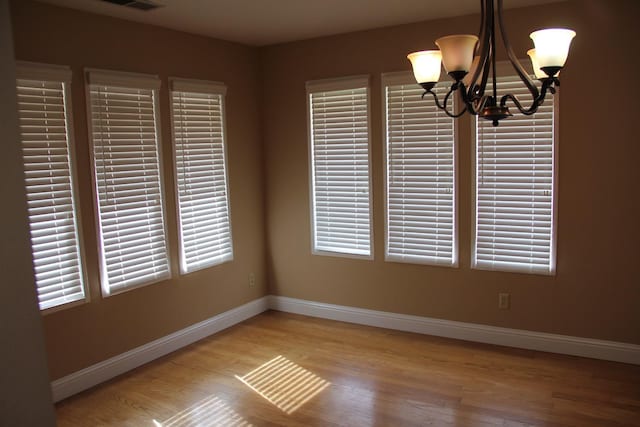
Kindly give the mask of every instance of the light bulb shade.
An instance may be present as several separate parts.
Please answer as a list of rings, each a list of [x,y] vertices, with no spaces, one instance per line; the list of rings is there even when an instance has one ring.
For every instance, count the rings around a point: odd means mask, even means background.
[[[540,67],[537,57],[536,53],[536,49],[531,49],[527,51],[527,54],[530,58],[535,75],[536,78],[540,80],[547,78],[548,76]],[[559,76],[560,72],[558,71],[555,75],[555,76]]]
[[[469,72],[472,65],[474,50],[479,37],[473,35],[452,35],[438,38],[435,43],[441,49],[443,64],[445,69],[448,73],[455,72]]]
[[[536,31],[531,33],[529,37],[533,40],[535,47],[535,55],[537,62],[538,68],[550,67],[555,68],[562,68],[566,61],[571,41],[576,35],[574,31],[567,29],[555,28]]]
[[[438,82],[441,72],[441,66],[442,56],[440,51],[436,50],[430,50],[426,51],[422,51],[410,53],[407,57],[411,62],[415,78],[418,83],[434,83]]]

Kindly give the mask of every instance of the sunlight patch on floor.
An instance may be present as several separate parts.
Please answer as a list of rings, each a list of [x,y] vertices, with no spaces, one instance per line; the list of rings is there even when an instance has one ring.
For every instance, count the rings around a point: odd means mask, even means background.
[[[211,396],[200,401],[186,409],[174,415],[163,422],[153,421],[154,427],[215,427],[219,426],[232,427],[253,427],[250,423],[245,420],[222,400],[215,396]]]
[[[330,383],[282,356],[278,356],[241,377],[236,375],[236,378],[287,414],[291,414],[304,404],[328,387]]]

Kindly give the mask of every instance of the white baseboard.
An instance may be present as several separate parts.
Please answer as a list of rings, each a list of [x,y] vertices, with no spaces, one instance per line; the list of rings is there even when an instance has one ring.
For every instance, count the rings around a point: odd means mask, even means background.
[[[110,379],[213,334],[243,321],[269,309],[268,302],[268,297],[263,297],[222,313],[203,321],[171,334],[71,374],[56,380],[51,383],[54,403],[59,401]]]
[[[346,306],[328,304],[279,296],[269,296],[269,307],[275,310],[359,324],[430,335],[505,346],[571,355],[640,365],[640,345],[538,332],[483,325],[364,309]]]
[[[386,312],[316,302],[272,295],[263,297],[116,356],[51,382],[54,402],[59,401],[124,373],[270,309],[310,316],[397,330],[485,343],[614,361],[640,365],[640,345],[505,328]]]

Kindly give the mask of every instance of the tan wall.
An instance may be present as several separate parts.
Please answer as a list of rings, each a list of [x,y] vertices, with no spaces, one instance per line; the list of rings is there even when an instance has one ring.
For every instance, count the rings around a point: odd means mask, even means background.
[[[581,0],[547,6],[507,11],[506,18],[511,41],[521,58],[529,47],[528,33],[541,27],[565,25],[577,31],[566,69],[562,71],[562,92],[560,96],[559,171],[559,199],[557,273],[554,277],[470,270],[471,214],[471,121],[462,118],[459,130],[459,229],[460,267],[450,268],[384,262],[383,154],[380,73],[410,69],[405,53],[434,47],[431,42],[442,35],[477,31],[478,16],[472,16],[342,35],[269,47],[261,50],[264,76],[263,118],[265,139],[268,251],[271,261],[269,275],[272,294],[378,310],[640,344],[640,289],[637,270],[640,236],[640,169],[637,162],[640,155],[637,127],[639,90],[634,78],[640,64],[638,52],[640,5],[637,1]],[[371,74],[374,261],[311,255],[308,152],[305,98],[305,81],[361,74]],[[497,292],[512,293],[512,310],[497,310]]]
[[[91,297],[91,303],[49,314],[43,317],[51,378],[55,379],[262,296],[266,294],[262,155],[259,106],[254,98],[259,92],[258,55],[256,49],[183,33],[24,0],[12,2],[16,59],[72,66],[73,71],[72,98],[83,234]],[[169,239],[174,279],[103,299],[100,295],[97,248],[90,171],[83,72],[83,67],[89,67],[156,74],[162,78],[160,103]],[[234,261],[185,276],[179,276],[175,200],[172,185],[173,180],[167,76],[221,81],[227,84],[227,132],[231,210],[234,245]],[[251,271],[256,275],[256,287],[248,288],[248,276]]]
[[[0,268],[3,276],[0,285],[0,360],[0,426],[55,426],[55,420],[45,356],[41,318],[38,310],[28,238],[27,206],[24,187],[12,185],[23,180],[23,173],[16,103],[15,66],[8,0],[0,0],[0,136],[2,143],[2,154],[0,158],[0,197],[4,204],[0,212]]]
[[[81,204],[91,303],[43,316],[51,380],[63,376],[266,294],[268,281],[273,294],[394,312],[635,343],[640,343],[640,288],[634,271],[640,241],[637,158],[640,153],[633,121],[639,110],[634,101],[640,97],[638,86],[633,84],[633,74],[638,68],[637,47],[640,6],[635,0],[583,0],[546,7],[508,11],[507,18],[512,42],[522,57],[528,45],[527,33],[538,27],[565,24],[578,32],[562,81],[559,161],[558,271],[554,277],[470,270],[471,188],[470,120],[460,120],[459,163],[460,268],[448,268],[384,262],[382,152],[380,73],[408,69],[405,52],[426,48],[438,35],[475,30],[478,17],[465,17],[324,38],[257,49],[164,29],[56,7],[27,0],[12,1],[16,59],[72,66],[74,77],[72,97]],[[164,80],[160,99],[165,182],[172,182],[167,76],[223,81],[228,85],[227,112],[230,189],[235,257],[233,262],[104,299],[100,296],[82,68],[88,67],[157,74]],[[367,261],[310,255],[309,184],[304,82],[308,80],[370,73],[372,77],[372,156],[375,260]],[[177,272],[177,239],[174,191],[167,185],[167,215],[173,268]],[[512,292],[512,310],[497,311],[497,292]],[[600,82],[607,94],[595,96],[587,92]],[[257,287],[249,289],[246,275],[256,273]],[[618,84],[620,77],[631,76],[631,83]],[[592,66],[594,58],[600,59],[598,69]]]

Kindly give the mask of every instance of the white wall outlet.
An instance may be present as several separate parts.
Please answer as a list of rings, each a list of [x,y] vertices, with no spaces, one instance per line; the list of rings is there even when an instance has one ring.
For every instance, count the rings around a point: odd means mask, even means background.
[[[499,293],[498,304],[498,308],[504,310],[506,310],[510,308],[510,294],[508,293]]]
[[[250,273],[249,275],[248,282],[250,288],[256,287],[255,286],[255,277],[254,273]]]

